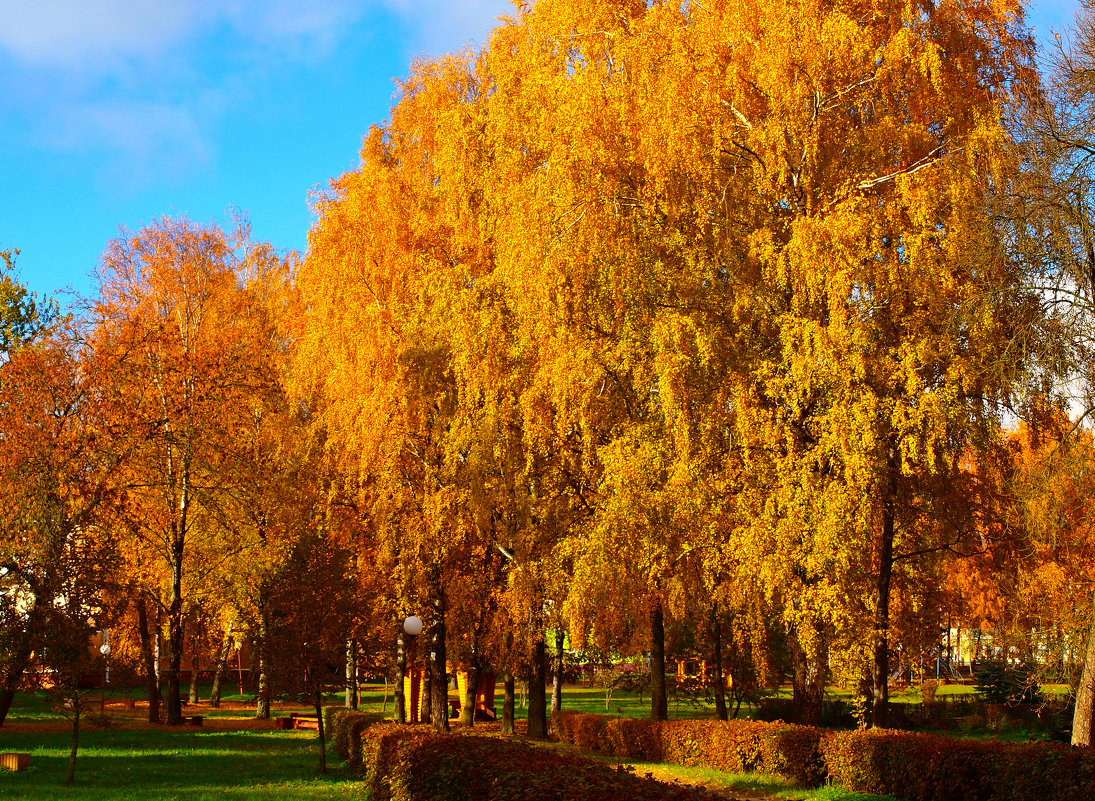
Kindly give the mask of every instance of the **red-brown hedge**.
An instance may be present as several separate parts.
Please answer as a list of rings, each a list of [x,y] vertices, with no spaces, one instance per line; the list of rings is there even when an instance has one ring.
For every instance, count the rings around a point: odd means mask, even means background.
[[[595,752],[651,761],[665,761],[677,764],[704,766],[729,772],[758,771],[780,775],[803,786],[819,786],[826,777],[818,745],[824,731],[813,727],[742,720],[720,721],[676,721],[656,723],[647,720],[619,719],[608,716],[574,712],[560,712],[552,717],[553,730],[557,738]]]
[[[375,725],[361,734],[367,769],[366,784],[374,801],[556,801],[714,801],[716,797],[697,787],[658,783],[574,754],[563,754],[510,740],[475,736],[439,735],[425,730],[393,725]]]
[[[384,721],[385,717],[380,714],[348,710],[335,718],[335,725],[332,745],[337,753],[350,765],[355,767],[361,764],[362,759],[361,744],[361,734],[368,727]]]
[[[1049,743],[1009,744],[996,741],[964,740],[935,735],[888,731],[849,731],[830,733],[822,743],[822,755],[831,780],[847,790],[891,795],[910,801],[1089,801],[1095,798],[1095,755],[1090,750]]]
[[[1095,751],[1048,743],[1013,744],[895,731],[830,731],[784,723],[741,720],[652,722],[643,720],[621,720],[605,715],[563,712],[552,717],[553,730],[558,738],[596,752],[631,758],[708,767],[728,772],[753,771],[777,774],[806,787],[819,786],[827,779],[847,790],[892,796],[913,801],[1095,801]]]

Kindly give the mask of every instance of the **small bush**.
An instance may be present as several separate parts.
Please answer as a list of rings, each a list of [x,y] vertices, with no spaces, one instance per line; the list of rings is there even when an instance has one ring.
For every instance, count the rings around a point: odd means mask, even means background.
[[[1040,689],[1033,670],[1027,664],[1010,665],[1000,660],[985,660],[977,664],[974,676],[976,686],[984,701],[990,704],[1038,703],[1041,699]]]
[[[924,704],[930,704],[934,702],[936,697],[937,692],[941,684],[939,680],[932,679],[921,682],[920,689],[921,699]]]
[[[575,755],[563,754],[513,741],[469,735],[438,735],[426,730],[394,725],[369,727],[364,737],[367,766],[366,785],[373,801],[465,801],[469,799],[550,801],[715,801],[715,797],[700,788],[685,785],[661,783]]]

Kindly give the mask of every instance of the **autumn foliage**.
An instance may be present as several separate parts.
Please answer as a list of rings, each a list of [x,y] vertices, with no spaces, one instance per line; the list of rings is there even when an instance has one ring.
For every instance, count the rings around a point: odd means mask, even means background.
[[[1074,682],[1092,615],[1073,590],[1095,577],[1088,504],[1095,453],[1087,433],[1073,431],[1058,390],[1071,329],[1017,250],[1018,228],[999,209],[1027,183],[1011,110],[1040,93],[1034,47],[1019,0],[803,0],[699,3],[622,0],[520,1],[483,48],[416,63],[386,121],[365,134],[358,165],[312,197],[316,219],[303,258],[252,241],[247,231],[166,218],[109,242],[86,315],[49,336],[16,290],[11,355],[0,368],[0,483],[13,503],[0,516],[8,588],[29,593],[65,537],[101,531],[124,575],[107,603],[132,630],[120,653],[148,674],[151,717],[158,702],[153,647],[167,654],[167,722],[178,724],[181,660],[199,657],[223,674],[226,654],[248,641],[257,667],[256,714],[265,718],[277,693],[320,694],[346,659],[401,678],[410,644],[400,625],[412,613],[428,623],[416,646],[433,688],[422,712],[448,729],[448,669],[493,670],[530,686],[529,736],[547,738],[546,667],[551,649],[648,659],[652,719],[667,718],[666,661],[682,655],[707,661],[719,696],[731,674],[737,702],[788,679],[796,719],[819,724],[824,687],[836,680],[861,692],[870,724],[885,727],[891,679],[944,655],[940,632],[971,631]],[[818,729],[599,722],[561,716],[556,727],[602,751],[687,754],[693,737],[718,739],[740,767],[819,776]],[[454,742],[389,731],[372,745],[398,762],[418,748],[468,769]],[[31,639],[12,649],[4,688],[20,676]],[[338,730],[339,749],[355,754],[356,728]],[[4,611],[11,631],[34,627]]]

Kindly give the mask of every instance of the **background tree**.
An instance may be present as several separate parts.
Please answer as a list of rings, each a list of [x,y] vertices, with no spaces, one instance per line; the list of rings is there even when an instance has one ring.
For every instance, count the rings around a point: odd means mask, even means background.
[[[95,346],[101,358],[116,365],[111,375],[111,392],[133,432],[126,478],[135,527],[170,574],[163,603],[169,646],[167,723],[181,724],[179,672],[188,612],[184,578],[194,567],[193,552],[202,534],[215,531],[228,473],[225,462],[233,432],[250,416],[252,397],[265,387],[265,330],[254,299],[240,285],[241,258],[233,248],[246,245],[242,229],[234,240],[215,226],[201,227],[187,220],[163,220],[134,234],[126,232],[110,243],[99,267],[100,294],[93,306]]]
[[[40,298],[17,281],[14,276],[19,250],[0,251],[0,320],[0,352],[8,354],[44,333],[61,315],[56,300]]]
[[[283,567],[285,575],[271,595],[272,609],[270,638],[278,645],[269,651],[270,669],[274,680],[283,691],[302,696],[312,703],[318,720],[318,771],[326,773],[326,733],[323,726],[322,695],[340,686],[343,681],[342,670],[347,632],[353,630],[360,603],[349,567],[352,561],[352,551],[333,537],[332,532],[320,509],[316,509],[317,514],[294,545],[292,554]]]
[[[32,652],[43,647],[51,630],[50,615],[55,600],[69,610],[69,595],[89,604],[102,603],[104,589],[95,585],[112,563],[108,510],[117,498],[113,480],[118,461],[113,450],[100,445],[113,439],[110,418],[104,411],[97,371],[80,364],[78,343],[72,338],[73,330],[66,326],[11,354],[0,370],[0,486],[6,501],[0,519],[0,572],[6,591],[2,656],[3,685],[0,689],[0,723],[6,715]],[[66,654],[71,651],[69,640],[83,630],[73,617],[58,633]]]
[[[1095,410],[1095,374],[1092,370],[1092,322],[1095,317],[1095,238],[1092,226],[1092,191],[1095,175],[1095,86],[1092,82],[1092,68],[1095,64],[1095,4],[1082,0],[1073,30],[1046,56],[1044,85],[1032,84],[1024,106],[1013,116],[1023,167],[1011,193],[1007,195],[1000,214],[1015,256],[1023,261],[1058,327],[1042,342],[1043,380],[1032,387],[1033,406],[1044,405],[1057,377],[1067,378],[1066,392],[1079,411],[1078,427]],[[1076,745],[1090,745],[1095,718],[1095,636],[1088,636],[1086,668],[1080,682],[1072,740]]]

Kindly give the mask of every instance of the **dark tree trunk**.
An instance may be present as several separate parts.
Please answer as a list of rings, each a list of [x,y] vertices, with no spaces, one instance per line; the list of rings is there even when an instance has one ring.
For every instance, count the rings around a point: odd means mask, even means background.
[[[226,675],[228,659],[231,650],[232,638],[230,633],[226,633],[220,650],[218,654],[213,684],[211,691],[209,703],[210,708],[219,708],[221,699],[222,687]]]
[[[434,620],[431,629],[431,650],[429,656],[429,668],[431,688],[430,694],[431,702],[431,723],[435,730],[445,732],[449,731],[448,677],[447,672],[446,631],[445,617],[446,605],[440,564],[433,567],[431,593],[433,597]]]
[[[358,702],[357,698],[358,692],[357,671],[356,644],[353,639],[348,639],[346,649],[346,674],[345,707],[354,710],[358,709]]]
[[[664,623],[662,606],[659,599],[652,608],[650,617],[651,633],[651,657],[650,662],[651,684],[651,720],[668,720],[668,705],[665,670]]]
[[[317,718],[318,724],[317,728],[319,760],[318,765],[318,772],[322,774],[326,774],[326,755],[324,723],[322,705],[322,695],[320,691],[314,692],[314,707]]]
[[[1095,604],[1093,604],[1092,624],[1089,633],[1086,650],[1086,657],[1077,692],[1071,741],[1074,746],[1092,747],[1092,732],[1095,727]]]
[[[422,677],[422,685],[420,689],[419,706],[419,722],[424,723],[431,723],[432,719],[432,684],[433,684],[428,662],[423,667],[421,671]]]
[[[271,691],[269,679],[270,615],[270,602],[269,593],[266,587],[261,587],[258,603],[259,619],[259,635],[258,642],[252,645],[257,645],[258,659],[258,690],[256,698],[256,719],[269,719],[271,714]],[[253,653],[257,650],[253,647]]]
[[[792,640],[793,682],[792,716],[796,722],[813,726],[819,726],[821,722],[825,682],[827,678],[827,641],[819,631],[818,641],[818,653],[810,655],[796,638]]]
[[[69,786],[74,780],[80,729],[81,700],[79,696],[79,673],[74,671],[72,687],[73,719],[71,748],[64,783]]]
[[[883,526],[879,551],[879,563],[875,594],[873,682],[872,686],[871,723],[873,728],[885,728],[887,720],[889,664],[888,653],[888,640],[890,593],[893,564],[893,547],[895,522],[896,469],[891,458],[889,483],[883,515]]]
[[[169,652],[167,683],[168,687],[166,703],[166,724],[176,726],[182,724],[180,672],[185,629],[182,602],[182,547],[180,541],[175,550],[174,557],[171,601],[168,612],[169,640]]]
[[[182,478],[179,513],[173,524],[170,558],[171,562],[171,593],[168,611],[169,645],[168,690],[166,724],[176,726],[182,724],[180,672],[184,642],[185,626],[183,602],[183,567],[186,537],[188,528],[190,455],[186,453],[183,457],[181,474]]]
[[[551,702],[551,711],[552,715],[562,710],[562,688],[565,653],[564,649],[565,639],[565,633],[561,627],[556,629],[555,638],[554,669]]]
[[[802,723],[805,702],[806,668],[805,652],[795,632],[790,638],[791,663],[792,671],[792,697],[790,714],[793,722]]]
[[[191,668],[191,677],[188,700],[190,704],[196,705],[199,699],[198,694],[198,680],[200,668],[201,630],[199,626],[194,646]]]
[[[502,734],[511,736],[514,732],[515,702],[515,678],[513,672],[506,672],[504,675],[504,689],[502,723]]]
[[[28,629],[20,632],[20,642],[13,648],[14,654],[7,667],[4,677],[3,685],[0,689],[0,726],[2,726],[10,709],[20,682],[29,662],[32,649],[29,631],[33,621],[28,620]],[[31,615],[36,617],[32,610]]]
[[[407,669],[405,643],[405,634],[402,623],[400,621],[396,641],[396,654],[393,692],[395,721],[399,724],[407,724],[407,713],[404,689],[404,681]]]
[[[15,691],[5,686],[0,692],[0,726],[2,726],[10,709],[14,699]]]
[[[712,659],[713,669],[712,686],[711,688],[715,701],[717,719],[723,721],[729,720],[725,694],[725,681],[722,658],[721,627],[718,612],[718,605],[713,603],[711,611]]]
[[[137,600],[138,627],[141,644],[141,651],[145,672],[146,683],[148,694],[148,722],[157,724],[159,717],[160,693],[157,666],[157,661],[154,644],[154,633],[149,630],[145,596]]]
[[[459,723],[466,726],[474,726],[474,714],[481,669],[477,655],[473,657],[473,661],[468,667],[466,684]]]
[[[546,646],[542,638],[536,643],[532,657],[531,674],[528,692],[528,738],[546,741],[548,735],[547,724],[546,671]]]

